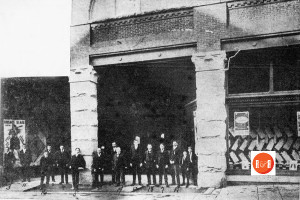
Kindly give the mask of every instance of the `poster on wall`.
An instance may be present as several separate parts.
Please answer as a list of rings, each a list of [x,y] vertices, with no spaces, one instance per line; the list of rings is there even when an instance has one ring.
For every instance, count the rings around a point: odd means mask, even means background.
[[[25,126],[25,120],[18,120],[4,119],[4,146],[14,150],[18,151],[21,149],[23,144],[25,144],[26,139]]]
[[[300,113],[298,110],[297,115],[297,127],[298,133],[298,137],[300,137]]]
[[[249,135],[250,130],[249,119],[249,112],[247,111],[243,112],[234,112],[234,131],[235,135]]]

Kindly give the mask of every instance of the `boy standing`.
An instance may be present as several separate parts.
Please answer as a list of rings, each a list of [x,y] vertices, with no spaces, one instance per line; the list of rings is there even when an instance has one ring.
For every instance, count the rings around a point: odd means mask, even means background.
[[[40,161],[41,175],[40,185],[40,189],[44,188],[43,187],[45,176],[46,178],[46,182],[47,186],[49,184],[50,176],[51,161],[50,160],[48,151],[45,151],[43,156]]]

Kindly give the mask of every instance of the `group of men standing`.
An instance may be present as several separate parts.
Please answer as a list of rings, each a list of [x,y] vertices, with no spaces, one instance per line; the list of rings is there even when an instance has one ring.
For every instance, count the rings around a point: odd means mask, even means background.
[[[50,178],[51,176],[52,182],[55,182],[55,174],[57,167],[58,167],[60,175],[61,175],[61,180],[60,184],[64,184],[64,180],[68,185],[68,166],[70,159],[69,153],[65,150],[63,145],[60,145],[60,150],[56,152],[53,151],[51,145],[47,145],[47,149],[44,153],[44,155],[41,159],[40,161],[41,175],[41,181],[40,185],[42,186],[44,182],[45,176],[46,178],[46,184],[49,184]]]
[[[61,178],[61,182],[58,184],[64,184],[64,183],[68,184],[68,174],[69,170],[71,170],[72,178],[72,189],[78,189],[79,179],[79,171],[85,169],[86,165],[86,163],[83,157],[80,153],[80,149],[78,148],[75,149],[75,153],[71,158],[69,154],[66,150],[65,150],[63,145],[60,145],[60,150],[54,153],[52,153],[51,147],[52,146],[48,145],[43,157],[42,157],[40,162],[41,172],[41,180],[40,185],[42,189],[45,177],[46,177],[46,184],[49,184],[50,176],[52,177],[52,181],[55,182],[54,175],[56,166],[58,167]]]
[[[171,172],[172,181],[172,185],[176,185],[180,188],[180,185],[186,185],[187,188],[190,183],[190,178],[192,178],[195,186],[197,183],[197,157],[192,150],[192,147],[188,147],[188,150],[181,151],[178,147],[178,144],[175,140],[171,150],[167,150],[164,143],[161,143],[158,151],[153,150],[152,144],[147,144],[147,148],[146,152],[141,149],[138,141],[134,140],[130,150],[129,155],[121,151],[121,147],[117,146],[115,142],[112,143],[112,150],[110,154],[112,174],[112,182],[118,186],[121,184],[125,185],[125,170],[129,167],[131,168],[133,179],[132,185],[136,185],[136,177],[138,180],[138,184],[142,186],[141,179],[141,175],[144,169],[147,175],[147,185],[157,185],[156,178],[157,171],[159,176],[159,185],[162,185],[162,179],[164,178],[166,187],[169,187],[168,180],[168,173]],[[93,186],[96,187],[101,187],[103,183],[103,173],[105,168],[107,168],[107,157],[101,148],[98,148],[96,153],[93,158],[92,169],[92,173],[94,177]],[[180,182],[180,172],[182,175],[182,182]],[[99,175],[100,177],[100,183],[99,180]]]
[[[156,175],[158,172],[159,178],[158,185],[162,185],[163,177],[166,187],[169,187],[168,177],[168,173],[171,173],[172,181],[172,185],[186,185],[187,188],[190,182],[190,178],[192,178],[194,185],[197,185],[197,157],[192,150],[190,145],[187,150],[181,151],[178,147],[178,143],[173,141],[172,149],[167,150],[164,143],[160,143],[159,149],[157,151],[153,150],[152,144],[148,144],[146,151],[142,150],[138,141],[135,139],[128,153],[121,151],[121,147],[117,146],[116,142],[112,142],[112,148],[110,153],[104,152],[104,148],[98,148],[93,157],[91,168],[93,176],[93,187],[101,187],[104,182],[104,170],[111,170],[112,178],[112,183],[117,186],[125,184],[125,170],[129,167],[131,168],[133,179],[132,185],[136,185],[136,178],[139,185],[142,185],[141,180],[141,175],[144,170],[147,175],[147,185],[156,185]],[[55,174],[57,167],[61,176],[61,180],[60,184],[68,183],[68,172],[71,170],[73,186],[74,189],[78,189],[79,179],[79,171],[86,168],[86,163],[78,148],[75,149],[75,153],[71,158],[67,151],[65,150],[63,145],[60,145],[60,150],[56,152],[53,151],[51,145],[47,145],[47,149],[40,161],[41,179],[40,184],[41,188],[43,187],[45,178],[46,178],[46,184],[49,184],[51,176],[53,182],[55,182]],[[32,158],[30,150],[23,144],[23,148],[20,152],[20,160],[22,167],[22,173],[23,181],[30,180],[30,166],[32,162]],[[4,168],[8,178],[12,177],[13,171],[13,166],[16,159],[11,149],[7,148],[7,153],[4,154],[5,162]],[[182,175],[182,182],[180,182],[180,172]],[[13,178],[9,178],[11,183]]]
[[[17,159],[14,152],[14,149],[9,147],[6,147],[6,151],[4,154],[4,172],[6,180],[8,183],[12,184],[13,180],[17,173],[15,165],[15,163]],[[22,148],[22,150],[20,150],[17,157],[19,157],[21,167],[19,168],[21,173],[21,177],[24,183],[26,181],[30,182],[30,178],[31,174],[30,166],[32,162],[32,155],[30,151],[27,147],[25,143]]]

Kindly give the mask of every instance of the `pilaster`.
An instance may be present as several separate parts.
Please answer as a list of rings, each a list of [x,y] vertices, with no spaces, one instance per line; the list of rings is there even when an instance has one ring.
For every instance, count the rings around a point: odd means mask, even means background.
[[[227,116],[225,104],[225,97],[226,93],[225,86],[225,77],[224,62],[226,58],[226,55],[224,51],[215,51],[211,52],[197,52],[192,56],[192,60],[195,65],[196,75],[196,85],[197,89],[196,91],[197,101],[196,120],[197,132],[195,136],[195,150],[198,155],[198,187],[222,187],[226,182],[226,178],[225,174],[226,168],[226,142],[225,138],[226,132],[226,120]]]
[[[98,146],[98,125],[97,102],[97,74],[93,67],[88,65],[88,66],[79,67],[75,69],[71,69],[70,76],[70,94],[71,116],[71,141],[72,153],[74,153],[75,148],[79,147],[83,156],[86,160],[87,168],[90,168],[92,161],[92,152],[96,150]]]

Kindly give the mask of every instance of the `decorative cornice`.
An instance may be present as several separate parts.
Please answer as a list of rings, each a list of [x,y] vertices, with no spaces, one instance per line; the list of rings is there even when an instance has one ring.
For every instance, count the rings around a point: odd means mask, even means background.
[[[248,7],[261,5],[268,4],[277,3],[282,2],[293,1],[295,0],[243,0],[245,1],[240,1],[236,2],[228,3],[228,9],[234,9]]]
[[[226,103],[229,105],[243,105],[248,106],[246,105],[263,104],[275,104],[294,103],[300,103],[300,94],[296,94],[294,95],[286,95],[270,96],[252,97],[242,97],[238,98],[232,97],[227,97],[226,99]]]
[[[93,24],[92,27],[101,27],[122,26],[136,24],[149,22],[153,21],[162,20],[180,17],[193,16],[193,10],[183,10],[185,11],[180,11],[165,13],[159,13],[151,15],[134,17],[125,19],[118,19],[113,21],[103,22],[97,24]]]
[[[157,34],[163,32],[169,32],[174,30],[193,29],[193,12],[192,8],[187,10],[175,11],[163,13],[159,13],[150,15],[142,16],[137,16],[125,19],[119,19],[111,21],[96,23],[98,24],[91,24],[91,37],[92,43],[111,40],[126,38],[137,36],[152,34]]]

